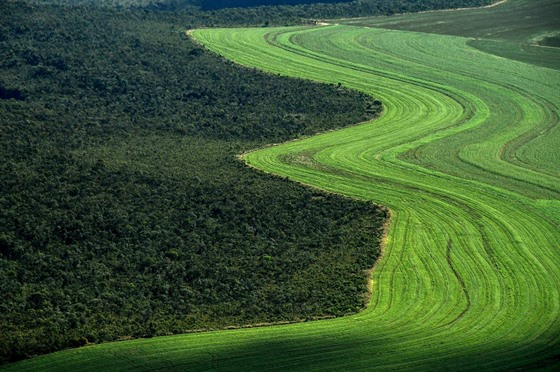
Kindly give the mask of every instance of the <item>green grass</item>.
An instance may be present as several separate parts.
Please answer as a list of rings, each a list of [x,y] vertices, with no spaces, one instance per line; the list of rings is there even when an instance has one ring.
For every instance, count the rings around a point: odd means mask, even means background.
[[[343,85],[369,93],[385,103],[384,116],[372,122],[256,151],[244,156],[250,165],[303,183],[388,206],[393,211],[385,253],[373,273],[373,291],[369,307],[359,314],[337,319],[289,325],[175,336],[100,345],[62,352],[11,365],[7,369],[29,370],[66,369],[132,369],[237,370],[296,369],[300,370],[403,369],[425,370],[510,369],[537,367],[558,368],[560,344],[560,207],[559,102],[560,72],[491,55],[469,46],[469,38],[339,25],[315,28],[243,29],[198,30],[193,34],[201,43],[235,62],[280,74]]]
[[[468,44],[486,52],[503,57],[554,69],[560,69],[560,45],[558,40],[560,20],[560,0],[541,0],[537,1],[519,0],[508,0],[504,2],[498,2],[491,8],[466,9],[458,11],[435,11],[418,14],[405,14],[386,17],[365,18],[331,21],[335,23],[366,27],[380,27],[388,29],[416,31],[421,32],[460,36],[469,38]]]

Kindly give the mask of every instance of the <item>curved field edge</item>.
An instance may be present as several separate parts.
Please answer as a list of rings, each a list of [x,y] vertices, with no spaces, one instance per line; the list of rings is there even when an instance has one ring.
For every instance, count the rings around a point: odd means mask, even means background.
[[[517,356],[516,363],[531,363],[535,343],[542,342],[552,354],[558,340],[558,286],[542,286],[542,277],[557,282],[559,272],[557,263],[558,219],[553,216],[547,220],[532,199],[558,203],[558,161],[552,146],[537,146],[534,142],[557,141],[558,107],[553,102],[559,74],[512,62],[506,68],[502,61],[467,47],[465,39],[421,34],[350,28],[331,27],[321,29],[279,30],[267,33],[257,30],[246,30],[252,43],[250,55],[242,49],[247,39],[228,32],[222,37],[219,31],[201,37],[220,53],[238,62],[281,73],[347,85],[374,95],[386,104],[386,114],[380,120],[365,125],[251,153],[244,158],[253,166],[331,191],[340,192],[387,205],[396,212],[389,238],[388,256],[403,250],[399,259],[380,263],[380,272],[374,273],[375,286],[371,312],[372,321],[400,321],[404,328],[422,322],[409,341],[421,339],[421,333],[443,328],[447,331],[438,339],[471,345],[501,345],[502,361]],[[393,270],[384,287],[379,286],[386,274],[384,265],[417,269],[416,277],[400,278]],[[541,299],[528,298],[537,288],[542,292]],[[437,50],[445,50],[450,56],[444,59]],[[535,237],[540,234],[543,240],[534,245]],[[514,70],[520,80],[510,78]],[[408,223],[398,224],[403,215]],[[476,365],[484,365],[484,359],[479,359]],[[529,320],[527,313],[536,314]]]
[[[560,77],[554,72],[492,57],[467,47],[466,39],[410,33],[346,27],[295,29],[200,30],[193,33],[202,44],[237,62],[276,73],[343,85],[367,92],[385,102],[384,116],[374,122],[253,152],[244,157],[252,166],[318,187],[387,205],[394,211],[385,254],[373,274],[373,292],[369,307],[360,314],[338,319],[290,325],[166,337],[102,345],[57,353],[7,367],[26,370],[72,368],[88,369],[170,368],[199,370],[212,369],[289,369],[312,370],[369,369],[510,369],[558,364],[560,263],[558,251],[560,211],[557,161],[550,143],[558,143],[558,107],[554,99]]]

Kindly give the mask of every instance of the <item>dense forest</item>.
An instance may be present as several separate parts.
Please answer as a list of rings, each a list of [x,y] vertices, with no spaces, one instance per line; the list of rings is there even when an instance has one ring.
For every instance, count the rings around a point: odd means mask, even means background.
[[[195,0],[192,5],[198,5],[203,10],[214,10],[219,9],[240,7],[242,8],[264,6],[283,6],[287,5],[290,6],[306,4],[322,3],[324,4],[333,3],[350,2],[354,0]]]
[[[358,17],[378,15],[389,15],[401,13],[464,7],[473,7],[487,5],[495,0],[27,0],[34,3],[45,4],[93,6],[123,9],[128,8],[141,9],[162,12],[172,12],[181,17],[185,27],[277,25],[282,25],[304,24],[317,19],[323,19],[347,17]]]
[[[228,24],[228,12],[171,12],[152,9],[68,6],[0,0],[0,277],[0,363],[88,343],[276,321],[294,321],[353,313],[365,305],[367,271],[376,259],[387,211],[374,205],[320,192],[282,179],[250,170],[234,157],[245,150],[366,120],[380,114],[381,102],[340,86],[326,86],[259,73],[233,64],[201,48],[185,36],[184,29],[191,25]],[[241,22],[260,24],[262,14],[240,9]]]

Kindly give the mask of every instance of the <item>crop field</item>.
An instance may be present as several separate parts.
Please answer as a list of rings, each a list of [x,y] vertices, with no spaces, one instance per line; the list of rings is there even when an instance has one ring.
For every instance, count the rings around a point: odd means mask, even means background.
[[[196,30],[192,35],[206,47],[235,62],[273,73],[337,84],[363,91],[383,101],[384,113],[379,119],[344,129],[261,149],[244,155],[245,162],[256,168],[320,188],[387,206],[393,211],[384,254],[373,271],[371,304],[365,311],[349,317],[297,324],[202,333],[104,344],[61,352],[7,366],[7,370],[104,369],[262,370],[273,369],[306,370],[445,370],[543,368],[558,369],[560,362],[560,128],[560,71],[553,68],[559,55],[556,49],[542,55],[546,60],[538,66],[488,53],[471,45],[472,35],[461,36],[378,28],[362,19],[359,25],[330,25],[319,27]],[[512,1],[472,13],[471,20],[499,11],[501,23],[527,1]],[[522,40],[542,31],[536,26]],[[509,39],[502,42],[520,45],[519,40]],[[542,6],[559,3],[543,1]],[[432,17],[445,17],[442,11]]]
[[[465,9],[458,11],[449,11],[429,12],[418,14],[403,14],[387,17],[363,18],[331,21],[335,23],[366,27],[379,27],[398,30],[404,30],[461,36],[469,38],[468,45],[473,46],[481,50],[507,58],[556,69],[560,69],[560,50],[549,46],[560,46],[560,0],[525,1],[515,0],[499,1],[491,8],[483,8]]]

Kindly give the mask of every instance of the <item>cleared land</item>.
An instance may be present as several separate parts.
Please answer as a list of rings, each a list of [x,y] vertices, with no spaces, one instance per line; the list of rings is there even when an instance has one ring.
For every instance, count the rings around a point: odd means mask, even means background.
[[[468,45],[471,40],[461,37],[338,25],[314,28],[198,30],[193,35],[208,47],[237,62],[276,73],[348,86],[371,94],[385,103],[385,113],[380,119],[347,129],[263,149],[244,156],[248,164],[308,184],[386,205],[394,211],[385,254],[373,274],[373,293],[369,308],[358,315],[338,319],[282,326],[185,335],[102,345],[58,353],[9,366],[22,370],[73,368],[153,369],[158,368],[250,370],[277,369],[323,370],[374,369],[510,369],[544,366],[554,369],[559,361],[560,313],[560,159],[557,149],[560,142],[558,91],[560,87],[560,72],[491,55]],[[487,12],[522,2],[509,1]]]
[[[507,0],[498,3],[490,9],[486,8],[480,8],[446,11],[435,11],[418,14],[404,14],[387,17],[362,18],[343,20],[334,20],[328,22],[365,27],[381,27],[387,29],[404,30],[469,37],[468,45],[473,46],[481,50],[503,57],[554,69],[560,69],[560,51],[558,47],[560,43],[560,0],[525,1],[519,0]]]

